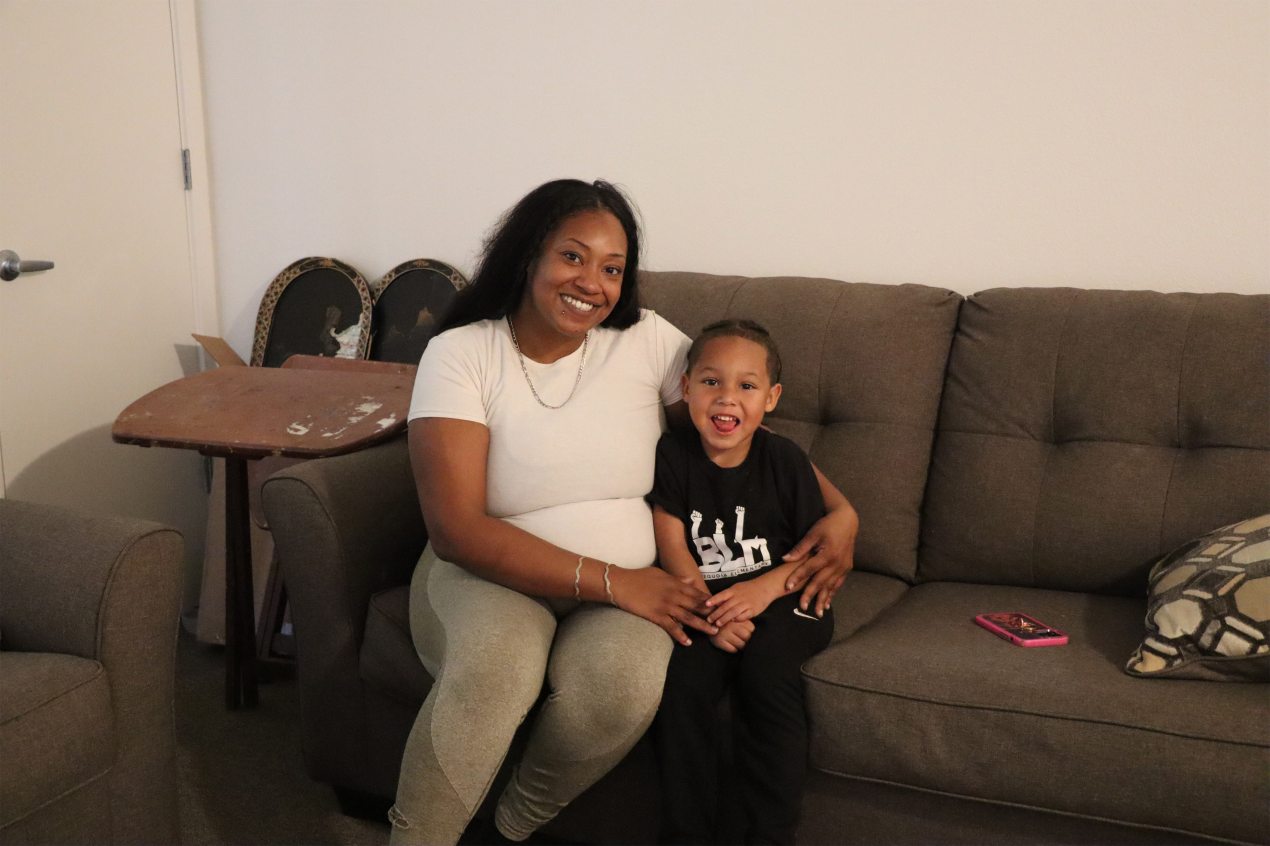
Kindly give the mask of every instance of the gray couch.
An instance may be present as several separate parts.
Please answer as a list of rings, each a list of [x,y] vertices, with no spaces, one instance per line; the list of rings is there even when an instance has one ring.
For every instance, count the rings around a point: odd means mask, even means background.
[[[174,671],[183,568],[183,540],[176,530],[145,521],[92,515],[0,498],[0,844],[171,844],[179,841],[174,718]]]
[[[784,396],[771,428],[795,439],[856,505],[862,520],[854,570],[835,602],[837,629],[830,647],[803,667],[812,727],[811,764],[799,841],[805,843],[953,843],[1266,842],[1270,834],[1268,685],[1134,678],[1121,670],[1142,638],[1148,569],[1162,553],[1211,529],[1270,510],[1270,297],[1042,289],[994,289],[965,298],[947,290],[795,278],[757,279],[653,272],[644,277],[646,303],[690,334],[720,316],[754,316],[772,329],[786,360]],[[405,445],[398,441],[365,452],[299,465],[268,480],[263,497],[291,594],[298,646],[306,757],[312,776],[336,786],[344,799],[392,796],[403,742],[431,680],[413,653],[408,629],[406,585],[425,536],[413,491]],[[651,842],[656,834],[658,793],[649,744],[642,742],[620,766],[564,812],[548,831],[576,842]],[[1019,650],[971,624],[977,612],[1026,611],[1071,634],[1065,647]]]

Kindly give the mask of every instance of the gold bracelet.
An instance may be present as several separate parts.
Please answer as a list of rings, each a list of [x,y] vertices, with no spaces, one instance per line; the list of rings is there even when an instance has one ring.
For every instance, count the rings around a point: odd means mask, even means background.
[[[609,571],[612,564],[606,562],[603,576],[606,595],[610,604],[616,607],[616,605],[611,588]]]
[[[584,560],[584,556],[579,556],[577,568],[575,570],[575,576],[573,585],[575,601],[581,601],[580,590],[580,576]]]

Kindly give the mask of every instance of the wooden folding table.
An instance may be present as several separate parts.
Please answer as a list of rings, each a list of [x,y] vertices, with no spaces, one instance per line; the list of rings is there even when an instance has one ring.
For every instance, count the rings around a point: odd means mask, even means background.
[[[226,621],[227,707],[252,707],[258,702],[248,495],[247,461],[272,455],[317,458],[351,452],[394,436],[405,428],[415,369],[412,365],[294,355],[280,368],[224,366],[174,381],[136,400],[118,416],[111,437],[120,443],[190,449],[226,460]]]

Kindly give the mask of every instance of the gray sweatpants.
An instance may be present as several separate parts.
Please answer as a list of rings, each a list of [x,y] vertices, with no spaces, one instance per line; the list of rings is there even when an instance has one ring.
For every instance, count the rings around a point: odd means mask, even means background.
[[[411,585],[410,616],[414,644],[423,663],[436,680],[418,715],[406,746],[392,821],[392,844],[455,844],[483,800],[508,751],[513,736],[547,683],[549,694],[534,719],[526,749],[497,805],[496,821],[501,831],[513,839],[525,839],[621,760],[647,729],[659,704],[672,641],[659,626],[609,605],[534,598],[485,580],[435,556],[429,544],[417,565]]]

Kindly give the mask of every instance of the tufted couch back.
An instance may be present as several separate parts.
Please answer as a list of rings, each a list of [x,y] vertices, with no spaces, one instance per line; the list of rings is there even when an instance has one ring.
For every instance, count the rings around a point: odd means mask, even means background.
[[[766,325],[782,349],[785,393],[768,425],[802,445],[825,474],[847,493],[861,515],[857,568],[915,581],[960,581],[1127,594],[1143,592],[1150,562],[1176,545],[1229,521],[1270,510],[1270,297],[1038,288],[994,289],[965,298],[948,290],[913,285],[887,286],[792,277],[758,278],[648,271],[641,278],[644,302],[689,334],[722,317],[750,317]]]
[[[1150,561],[1183,542],[1232,521],[1270,510],[1270,296],[1020,288],[987,290],[964,302],[948,370],[922,526],[920,580],[949,580],[1111,593],[1143,593]]]
[[[693,337],[706,324],[725,317],[747,317],[759,321],[771,332],[782,352],[784,393],[777,410],[766,419],[769,427],[801,444],[824,474],[849,495],[862,520],[855,558],[858,569],[895,576],[911,582],[916,579],[920,516],[945,369],[961,297],[952,291],[916,285],[889,286],[792,277],[770,278],[730,277],[678,272],[645,272],[641,277],[643,302]]]

